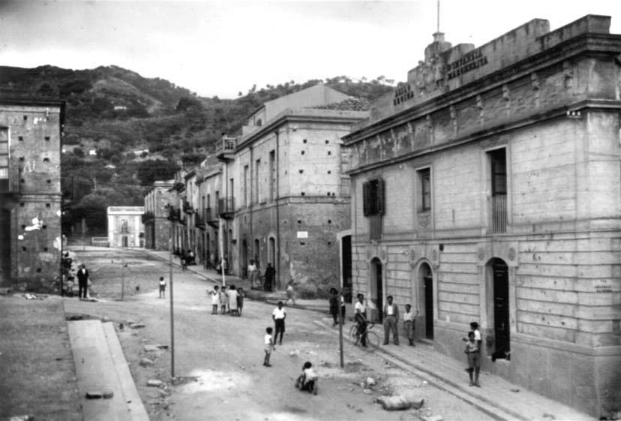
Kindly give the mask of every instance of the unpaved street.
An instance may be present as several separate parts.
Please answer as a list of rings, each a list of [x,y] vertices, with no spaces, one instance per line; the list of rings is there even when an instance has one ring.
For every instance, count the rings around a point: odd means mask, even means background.
[[[133,376],[151,420],[378,420],[416,420],[422,416],[441,415],[444,420],[488,420],[492,419],[470,405],[445,392],[432,387],[413,375],[395,367],[383,360],[380,355],[363,353],[346,344],[345,369],[339,367],[338,336],[314,322],[328,316],[314,311],[287,308],[286,330],[283,346],[277,346],[270,368],[263,366],[263,337],[266,327],[273,325],[271,318],[273,305],[246,299],[242,318],[211,314],[211,305],[206,290],[212,288],[213,284],[190,272],[174,271],[175,380],[171,379],[171,348],[145,352],[145,345],[171,345],[170,325],[169,288],[166,300],[158,299],[157,282],[160,275],[168,278],[168,264],[135,252],[126,254],[124,301],[120,301],[121,257],[116,250],[80,250],[76,251],[77,261],[86,263],[90,270],[100,302],[88,302],[67,298],[64,304],[69,316],[85,316],[110,319],[114,322]],[[414,392],[426,401],[420,410],[388,412],[374,402],[377,397],[404,391]],[[297,390],[292,386],[305,361],[311,361],[320,374],[320,388],[317,397]],[[149,379],[162,379],[165,387],[146,387]],[[360,386],[371,376],[378,384],[368,388]],[[145,357],[155,363],[146,367],[139,365]],[[143,328],[130,329],[129,322],[145,324]]]

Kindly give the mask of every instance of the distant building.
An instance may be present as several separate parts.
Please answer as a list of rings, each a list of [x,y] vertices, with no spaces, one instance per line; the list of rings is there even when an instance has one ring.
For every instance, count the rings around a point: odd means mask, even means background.
[[[114,206],[107,208],[108,226],[108,238],[110,247],[144,247],[144,226],[142,222],[142,216],[144,212],[144,207],[136,206]]]
[[[0,99],[0,286],[37,290],[50,290],[57,287],[54,283],[59,278],[62,246],[61,233],[61,187],[60,158],[65,106],[61,101],[13,98],[1,92]]]
[[[147,191],[144,198],[145,204],[142,219],[145,231],[145,247],[149,249],[161,251],[170,249],[169,241],[171,237],[171,221],[168,219],[169,215],[169,208],[172,202],[173,195],[170,191],[174,184],[173,180],[169,181],[156,181]]]
[[[371,118],[355,126],[344,142],[351,154],[352,204],[352,258],[354,293],[363,293],[369,301],[371,320],[382,320],[382,309],[388,294],[401,306],[409,302],[419,315],[416,333],[440,352],[464,362],[462,338],[473,320],[479,323],[483,337],[482,367],[541,394],[599,417],[618,410],[621,399],[621,194],[620,148],[621,108],[621,36],[609,34],[610,17],[590,15],[550,32],[548,21],[535,19],[477,48],[470,44],[450,45],[439,32],[425,51],[425,60],[409,72],[406,83],[371,104]]]

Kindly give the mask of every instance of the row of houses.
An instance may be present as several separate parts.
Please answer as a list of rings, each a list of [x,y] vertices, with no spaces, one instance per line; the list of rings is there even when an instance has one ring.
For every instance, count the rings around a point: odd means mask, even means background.
[[[225,256],[233,273],[242,277],[251,258],[263,269],[272,262],[281,288],[290,279],[320,287],[340,282],[347,290],[367,296],[371,320],[381,320],[385,297],[392,295],[400,306],[410,302],[419,315],[417,333],[437,350],[456,359],[463,359],[461,339],[470,321],[478,321],[484,336],[483,367],[520,385],[594,415],[605,415],[619,409],[621,398],[621,36],[609,34],[610,17],[590,15],[551,32],[548,21],[535,19],[477,48],[470,44],[451,45],[440,32],[426,49],[424,61],[408,72],[406,83],[372,103],[368,114],[327,105],[343,102],[347,97],[322,85],[269,102],[250,116],[240,137],[222,137],[214,158],[166,183],[156,183],[145,196],[146,247],[192,250],[203,264],[213,265]]]

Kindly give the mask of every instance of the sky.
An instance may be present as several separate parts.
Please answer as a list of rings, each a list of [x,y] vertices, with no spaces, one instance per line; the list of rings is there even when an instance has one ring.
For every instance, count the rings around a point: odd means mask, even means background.
[[[343,75],[353,79],[385,77],[397,82],[406,80],[407,74],[424,56],[424,49],[432,40],[438,24],[437,0],[377,1],[251,1],[229,0],[225,1],[79,0],[0,0],[0,65],[31,68],[46,64],[69,69],[90,69],[100,66],[116,65],[136,72],[145,77],[166,79],[205,97],[236,98],[239,92],[246,93],[255,85],[260,88],[292,81],[299,83],[312,79],[323,79]],[[621,0],[440,0],[440,30],[451,44],[472,43],[479,46],[535,18],[548,19],[552,31],[587,14],[612,16],[611,33],[621,34]]]

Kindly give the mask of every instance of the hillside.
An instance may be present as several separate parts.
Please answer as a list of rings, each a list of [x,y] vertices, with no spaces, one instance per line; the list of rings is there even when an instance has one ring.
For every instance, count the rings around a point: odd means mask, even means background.
[[[116,205],[142,205],[142,192],[156,179],[170,178],[179,167],[195,165],[214,149],[214,142],[224,133],[236,135],[240,130],[245,118],[265,102],[306,88],[322,82],[335,89],[359,99],[347,105],[363,110],[370,101],[392,89],[391,82],[380,77],[367,83],[365,79],[355,82],[344,75],[325,80],[310,80],[301,84],[292,81],[259,89],[255,86],[234,100],[199,97],[189,90],[159,78],[145,78],[134,72],[115,66],[100,67],[89,70],[71,70],[50,66],[43,66],[31,69],[0,66],[0,90],[64,99],[67,105],[62,164],[63,191],[67,205],[66,230],[84,217],[92,235],[105,231],[105,207]]]

